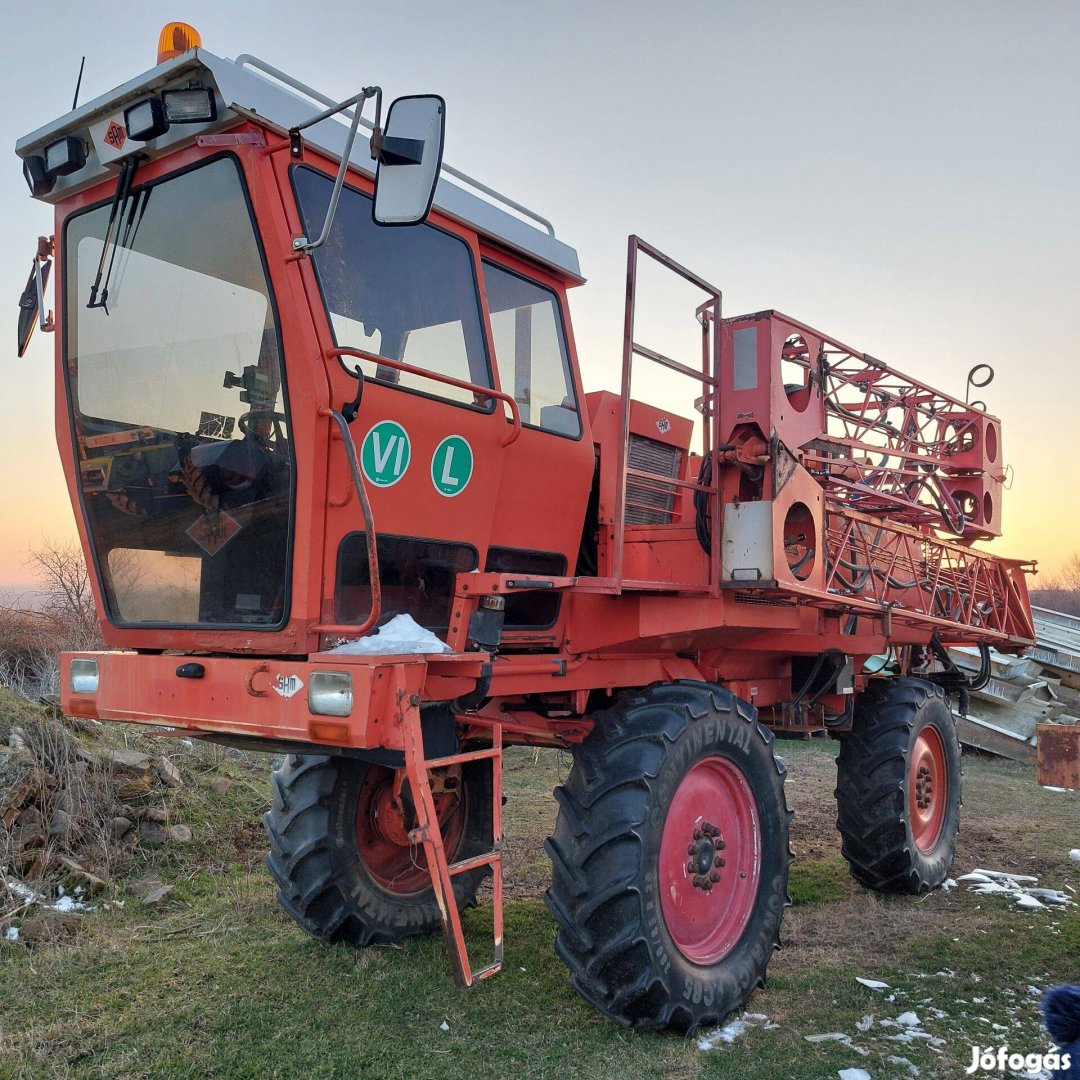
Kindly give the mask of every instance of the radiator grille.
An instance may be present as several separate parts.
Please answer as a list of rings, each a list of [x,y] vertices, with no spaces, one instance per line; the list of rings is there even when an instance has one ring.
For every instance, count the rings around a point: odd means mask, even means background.
[[[628,525],[668,524],[673,518],[676,489],[674,485],[662,483],[663,478],[678,478],[681,453],[678,448],[632,433],[629,439],[628,464],[630,468],[653,474],[659,479],[655,482],[632,477],[628,479],[627,487],[625,520]]]
[[[792,599],[769,598],[758,594],[742,591],[736,591],[733,595],[736,603],[776,607],[796,607],[796,601]]]

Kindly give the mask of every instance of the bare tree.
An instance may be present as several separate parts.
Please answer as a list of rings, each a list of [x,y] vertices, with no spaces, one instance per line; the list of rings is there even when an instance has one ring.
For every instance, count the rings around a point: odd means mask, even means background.
[[[1058,574],[1050,577],[1037,588],[1031,590],[1031,600],[1034,605],[1080,616],[1080,551],[1068,558]]]
[[[61,543],[44,539],[41,545],[31,552],[29,560],[41,584],[42,599],[41,610],[53,623],[57,636],[63,638],[63,647],[78,649],[100,647],[101,637],[89,571],[80,546],[74,542]]]

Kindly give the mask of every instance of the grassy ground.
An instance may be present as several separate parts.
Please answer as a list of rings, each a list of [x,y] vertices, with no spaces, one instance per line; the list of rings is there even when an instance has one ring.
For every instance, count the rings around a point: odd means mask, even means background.
[[[174,796],[179,817],[194,829],[197,843],[138,856],[125,881],[153,872],[177,887],[160,909],[147,909],[118,886],[123,905],[72,919],[61,939],[32,949],[0,942],[0,1077],[159,1077],[218,1075],[241,1077],[609,1078],[834,1078],[840,1068],[865,1067],[875,1080],[915,1075],[899,1057],[932,1078],[962,1076],[974,1043],[1028,1053],[1047,1049],[1038,1021],[1036,989],[1078,978],[1080,909],[1028,913],[996,898],[978,898],[959,889],[918,899],[886,899],[862,891],[848,876],[833,823],[834,748],[825,743],[783,743],[795,819],[793,871],[783,950],[773,960],[767,989],[754,994],[748,1009],[768,1017],[731,1044],[703,1053],[693,1039],[636,1035],[604,1021],[575,995],[551,949],[554,929],[540,898],[548,874],[542,843],[556,811],[549,792],[569,767],[565,755],[515,749],[507,760],[508,891],[505,971],[472,991],[456,991],[449,982],[441,939],[414,940],[402,948],[325,947],[307,938],[278,911],[261,859],[264,845],[257,821],[268,797],[264,774],[256,766],[225,760],[215,772],[196,775]],[[1080,846],[1080,796],[1042,792],[1029,769],[985,759],[966,759],[965,823],[954,873],[978,867],[1036,873],[1046,886],[1080,888],[1080,865],[1067,860],[1068,849]],[[887,1020],[912,1009],[941,1044],[888,1042],[897,1029],[875,1025],[864,1035],[855,1026],[865,1015]],[[483,905],[467,917],[480,960],[490,915]],[[860,1050],[833,1042],[808,1044],[805,1035],[845,1032]],[[209,793],[209,779],[224,772],[235,781],[224,797]],[[855,983],[856,974],[884,980],[892,989],[876,993]]]

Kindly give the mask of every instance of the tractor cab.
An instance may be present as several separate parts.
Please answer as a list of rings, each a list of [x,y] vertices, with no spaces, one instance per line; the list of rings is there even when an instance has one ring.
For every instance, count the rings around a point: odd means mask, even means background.
[[[328,638],[364,632],[380,617],[401,611],[445,637],[458,574],[470,572],[573,574],[595,462],[566,309],[566,289],[580,282],[576,256],[543,221],[441,162],[446,105],[434,96],[400,98],[384,110],[378,86],[336,103],[251,56],[226,61],[205,51],[189,27],[163,35],[158,67],[22,139],[17,147],[32,194],[56,207],[55,236],[42,240],[26,295],[19,350],[25,349],[36,313],[46,330],[44,290],[52,254],[57,265],[58,438],[110,645],[273,654],[315,653]],[[514,598],[506,614],[507,633],[525,642],[555,642],[560,605],[557,595]]]

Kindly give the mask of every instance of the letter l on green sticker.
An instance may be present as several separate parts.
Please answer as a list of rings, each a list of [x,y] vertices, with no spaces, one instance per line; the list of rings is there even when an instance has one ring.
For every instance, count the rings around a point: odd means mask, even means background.
[[[431,471],[432,481],[437,491],[444,496],[451,497],[458,495],[465,489],[471,479],[474,463],[473,453],[470,444],[460,435],[451,435],[442,440],[436,448],[431,461]]]

